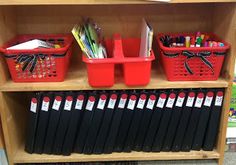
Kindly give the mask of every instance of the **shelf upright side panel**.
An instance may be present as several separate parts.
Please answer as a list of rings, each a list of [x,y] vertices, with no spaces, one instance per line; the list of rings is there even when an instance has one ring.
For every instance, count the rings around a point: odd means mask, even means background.
[[[9,6],[0,6],[0,46],[10,39],[16,35],[16,24],[15,11],[15,7]],[[6,82],[9,77],[9,74],[7,66],[5,62],[5,61],[4,57],[0,54],[0,85]]]
[[[227,123],[228,119],[228,110],[229,110],[232,86],[232,82],[234,77],[234,68],[236,52],[236,3],[226,3],[222,4],[215,4],[215,7],[213,13],[213,25],[212,23],[213,32],[215,33],[225,40],[231,44],[231,46],[230,50],[225,58],[225,59],[222,71],[222,76],[226,78],[228,81],[228,88],[226,88],[224,101],[221,118],[220,121],[219,131],[217,143],[217,151],[219,152],[220,156],[218,163],[219,165],[223,165],[224,157],[224,152],[226,136]]]
[[[5,141],[6,148],[9,164],[12,165],[14,161],[14,157],[20,146],[24,140],[25,138],[25,134],[27,118],[27,110],[24,108],[29,107],[29,106],[27,102],[29,100],[28,98],[28,94],[30,93],[0,92],[0,109],[2,125],[3,129],[3,133]]]

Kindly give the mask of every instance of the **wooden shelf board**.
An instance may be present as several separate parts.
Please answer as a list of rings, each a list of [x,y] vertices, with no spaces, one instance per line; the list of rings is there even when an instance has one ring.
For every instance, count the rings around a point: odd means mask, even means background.
[[[146,152],[142,152],[120,153],[104,154],[94,155],[90,155],[80,154],[74,153],[69,156],[56,155],[38,154],[30,154],[24,151],[24,146],[20,146],[22,147],[16,152],[14,159],[14,163],[39,163],[43,161],[44,163],[51,162],[79,162],[110,161],[128,161],[149,160],[172,160],[193,159],[218,159],[220,156],[218,152],[214,150],[215,151],[202,151],[178,152],[162,152],[156,153]]]
[[[221,77],[216,81],[176,81],[172,82],[167,80],[165,75],[160,68],[156,68],[152,70],[150,83],[146,86],[136,86],[130,87],[126,86],[120,72],[118,73],[115,80],[115,84],[111,87],[101,88],[95,88],[91,87],[88,83],[87,77],[87,73],[85,67],[73,67],[67,74],[65,81],[61,82],[50,82],[28,83],[15,83],[11,80],[8,80],[4,85],[0,86],[0,90],[5,92],[10,91],[10,92],[14,91],[58,91],[65,90],[63,91],[72,90],[89,90],[96,89],[100,90],[107,89],[111,89],[109,90],[116,89],[160,89],[181,88],[223,88],[228,87],[228,81]]]
[[[108,0],[69,0],[65,1],[61,0],[49,0],[51,1],[45,0],[33,0],[35,1],[29,0],[9,0],[5,1],[0,1],[0,5],[91,5],[102,4],[100,5],[107,4],[145,4],[162,3],[157,1],[155,2],[154,2],[150,0],[112,0],[114,1]],[[169,3],[200,3],[217,2],[236,2],[235,0],[173,0]]]

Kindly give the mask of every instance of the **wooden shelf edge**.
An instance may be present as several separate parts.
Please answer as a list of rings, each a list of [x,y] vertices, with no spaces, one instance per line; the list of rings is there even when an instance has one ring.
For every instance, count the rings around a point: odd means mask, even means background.
[[[50,1],[46,0],[34,0],[36,1],[28,0],[10,0],[6,1],[0,2],[0,5],[20,5],[18,6],[25,5],[101,5],[112,4],[116,5],[116,4],[120,5],[125,4],[152,4],[163,3],[156,1],[156,2],[149,0],[116,0],[112,1],[108,0],[96,0],[98,1],[90,0],[82,0],[78,1],[70,0],[65,1],[61,0],[54,0]],[[172,0],[172,1],[168,3],[213,3],[232,2],[236,2],[235,0]]]
[[[206,159],[219,159],[220,155],[217,151],[202,151],[178,152],[162,152],[158,153],[144,152],[119,153],[106,154],[94,155],[76,154],[74,153],[69,156],[54,155],[38,154],[28,154],[28,153],[24,151],[24,147],[22,146],[17,152],[14,158],[14,163],[38,163],[42,162],[42,161],[46,163],[53,162],[79,162],[110,161],[136,161],[143,160],[141,161],[148,160],[175,160]]]
[[[120,72],[116,76],[115,83],[112,87],[100,88],[95,88],[91,87],[88,83],[87,76],[87,72],[85,67],[79,68],[73,68],[73,66],[66,76],[65,81],[61,82],[56,82],[22,83],[15,83],[11,80],[9,80],[0,86],[0,91],[5,92],[31,91],[52,91],[85,90],[105,90],[139,89],[162,89],[185,88],[226,88],[229,84],[228,80],[221,77],[215,81],[168,81],[164,73],[160,68],[152,69],[150,83],[145,86],[126,86]]]

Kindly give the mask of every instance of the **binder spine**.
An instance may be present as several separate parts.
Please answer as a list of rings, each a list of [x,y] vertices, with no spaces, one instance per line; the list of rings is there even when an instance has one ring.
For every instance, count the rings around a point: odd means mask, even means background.
[[[192,110],[193,104],[195,100],[195,92],[191,91],[188,94],[188,96],[183,106],[182,114],[180,120],[174,140],[172,147],[172,151],[176,152],[181,150],[181,148],[184,136],[189,122]]]
[[[121,122],[120,129],[119,127],[119,132],[117,137],[116,142],[114,149],[114,151],[119,152],[123,151],[124,143],[127,136],[127,132],[128,132],[133,115],[133,113],[137,100],[137,94],[136,92],[132,92],[130,95],[124,110],[123,115]]]
[[[146,103],[147,98],[147,94],[146,92],[142,92],[140,95],[140,96],[135,107],[133,119],[132,119],[130,127],[128,133],[125,143],[124,148],[124,152],[131,152],[132,148],[133,150],[134,141],[136,137],[141,135],[137,134],[141,123],[141,126],[143,123],[141,121],[143,113],[145,113],[144,110]]]
[[[182,151],[190,151],[192,147],[193,140],[196,130],[199,120],[199,118],[201,111],[204,100],[204,93],[200,91],[198,94],[194,104],[194,106],[192,110],[192,113],[190,118],[190,122],[187,129],[184,139],[182,147]]]
[[[77,135],[76,141],[75,143],[74,152],[82,153],[83,151],[86,138],[87,138],[88,130],[89,127],[93,117],[93,113],[94,109],[96,106],[97,102],[96,93],[92,92],[91,92],[88,97],[88,99],[86,103],[84,112],[82,121],[81,122],[80,129]]]
[[[178,95],[171,117],[170,123],[168,127],[166,136],[165,137],[164,143],[162,149],[164,151],[170,151],[170,150],[172,146],[173,140],[176,133],[176,129],[179,123],[179,121],[182,111],[183,104],[185,99],[185,94],[184,92],[180,92]]]
[[[123,113],[125,107],[127,103],[128,96],[125,91],[120,94],[120,98],[117,105],[115,109],[115,113],[112,121],[109,133],[104,147],[104,153],[112,153],[115,143],[117,135],[118,135],[119,128]]]
[[[113,91],[112,91],[110,95],[110,97],[108,101],[106,106],[105,111],[104,117],[102,122],[101,125],[96,141],[93,151],[93,152],[97,154],[102,153],[103,153],[103,151],[106,140],[110,126],[112,120],[113,114],[114,111],[117,103],[117,99],[118,95],[117,92]]]
[[[166,103],[165,108],[164,108],[162,117],[159,129],[156,136],[153,144],[152,151],[156,152],[160,152],[160,151],[162,147],[163,143],[166,133],[166,131],[168,127],[170,118],[172,113],[172,109],[175,103],[176,97],[176,96],[175,92],[171,92]],[[162,103],[161,105],[162,107],[164,103]]]

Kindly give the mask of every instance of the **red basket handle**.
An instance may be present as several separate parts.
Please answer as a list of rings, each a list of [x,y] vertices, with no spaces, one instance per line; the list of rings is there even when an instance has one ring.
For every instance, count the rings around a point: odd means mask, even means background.
[[[114,34],[113,37],[113,57],[119,59],[125,58],[124,57],[122,42],[121,35],[119,34]]]

